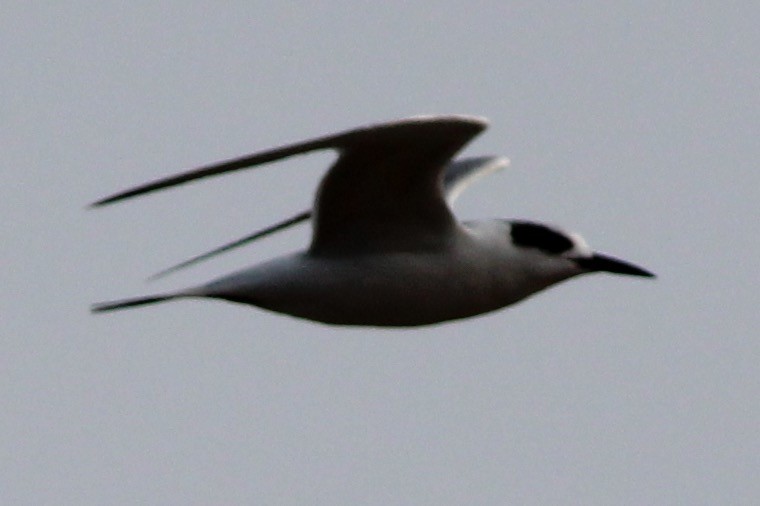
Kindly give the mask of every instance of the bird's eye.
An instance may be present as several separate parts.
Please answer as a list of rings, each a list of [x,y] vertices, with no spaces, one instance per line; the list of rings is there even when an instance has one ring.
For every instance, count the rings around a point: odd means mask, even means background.
[[[510,232],[513,244],[519,246],[535,248],[548,253],[559,254],[572,249],[574,245],[571,239],[565,235],[544,225],[528,222],[511,222],[511,230]]]

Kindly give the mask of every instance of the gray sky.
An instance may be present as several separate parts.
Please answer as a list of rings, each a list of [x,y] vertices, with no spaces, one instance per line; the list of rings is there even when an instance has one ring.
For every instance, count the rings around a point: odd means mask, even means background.
[[[370,505],[633,504],[760,504],[760,397],[758,292],[760,115],[760,8],[754,2],[564,2],[321,2],[227,2],[40,3],[5,2],[0,24],[3,247],[0,299],[0,501],[4,504],[355,504]],[[493,124],[465,153],[507,155],[513,166],[463,195],[456,208],[460,217],[522,217],[555,222],[582,233],[593,246],[658,272],[657,281],[598,275],[566,283],[510,309],[458,323],[401,331],[327,327],[232,304],[188,301],[95,317],[87,313],[90,302],[191,285],[306,245],[306,226],[148,286],[146,275],[308,206],[329,154],[301,158],[95,211],[84,211],[87,202],[132,185],[186,168],[353,126],[420,113],[467,113],[488,116]]]

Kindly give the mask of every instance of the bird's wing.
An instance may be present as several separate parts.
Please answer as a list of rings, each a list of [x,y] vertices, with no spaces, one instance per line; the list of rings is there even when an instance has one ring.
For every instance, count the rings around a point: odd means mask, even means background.
[[[211,258],[220,254],[242,246],[269,235],[305,221],[311,218],[312,212],[309,210],[297,214],[291,217],[241,238],[230,242],[181,262],[158,272],[150,276],[149,280],[157,279],[177,271]]]
[[[455,223],[445,201],[443,190],[443,169],[457,152],[488,125],[481,117],[453,116],[421,116],[352,130],[306,141],[199,168],[138,186],[94,202],[92,206],[100,206],[203,178],[254,166],[317,150],[336,149],[340,156],[322,180],[315,204],[316,223],[311,249],[315,253],[340,253],[359,250],[370,250],[423,248],[441,241]]]
[[[325,137],[313,139],[241,157],[194,169],[134,187],[93,202],[89,207],[98,207],[156,191],[201,179],[272,162],[292,156],[330,148],[341,149],[345,138],[359,131],[351,131]]]
[[[509,160],[504,157],[492,157],[480,157],[466,158],[449,163],[446,167],[444,174],[444,193],[449,206],[453,203],[466,188],[476,181],[485,176],[509,166]],[[230,242],[181,262],[152,275],[149,279],[156,279],[211,258],[220,254],[245,245],[279,231],[286,229],[310,219],[312,214],[311,210],[305,210],[291,217],[241,238]]]
[[[447,244],[457,224],[446,202],[443,183],[444,169],[459,150],[488,125],[484,119],[465,116],[430,116],[418,117],[359,130],[346,136],[338,159],[321,181],[314,204],[314,229],[310,252],[317,255],[339,255],[388,251],[412,251],[436,249]]]
[[[450,205],[473,183],[484,177],[509,166],[510,161],[507,157],[487,156],[479,157],[466,158],[453,162],[446,167],[444,174],[444,188],[446,200]]]
[[[421,127],[437,123],[442,125],[459,123],[472,126],[476,131],[461,143],[463,144],[487,126],[486,120],[478,117],[450,115],[452,116],[422,116],[355,129],[323,137],[308,140],[201,167],[143,184],[111,195],[91,203],[89,207],[98,207],[196,180],[268,163],[297,155],[325,149],[333,149],[343,152],[351,145],[356,145],[364,139],[381,138],[387,133],[404,130],[414,130],[416,125]]]

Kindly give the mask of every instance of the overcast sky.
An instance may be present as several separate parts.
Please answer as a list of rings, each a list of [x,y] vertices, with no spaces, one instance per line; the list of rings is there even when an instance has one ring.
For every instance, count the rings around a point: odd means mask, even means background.
[[[10,0],[0,10],[2,273],[0,277],[0,502],[4,504],[525,505],[760,504],[760,316],[758,312],[760,187],[760,9],[756,2],[414,2],[21,2]],[[92,302],[187,286],[306,246],[310,229],[301,227],[150,285],[143,281],[153,272],[306,208],[331,156],[313,155],[177,189],[102,210],[84,210],[87,203],[126,187],[202,164],[356,126],[421,113],[465,113],[487,116],[492,125],[464,154],[506,154],[513,166],[466,192],[456,204],[459,217],[528,218],[552,222],[582,233],[592,246],[657,272],[657,281],[599,274],[570,281],[509,309],[472,319],[414,330],[335,328],[219,301],[185,301],[93,317],[87,309]]]

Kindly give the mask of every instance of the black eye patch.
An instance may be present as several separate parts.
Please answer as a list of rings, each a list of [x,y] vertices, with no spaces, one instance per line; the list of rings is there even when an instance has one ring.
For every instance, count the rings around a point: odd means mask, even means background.
[[[544,225],[528,222],[511,222],[511,230],[510,232],[513,243],[518,246],[536,248],[545,252],[555,254],[559,254],[571,249],[574,245],[571,239],[561,233],[551,229]]]

